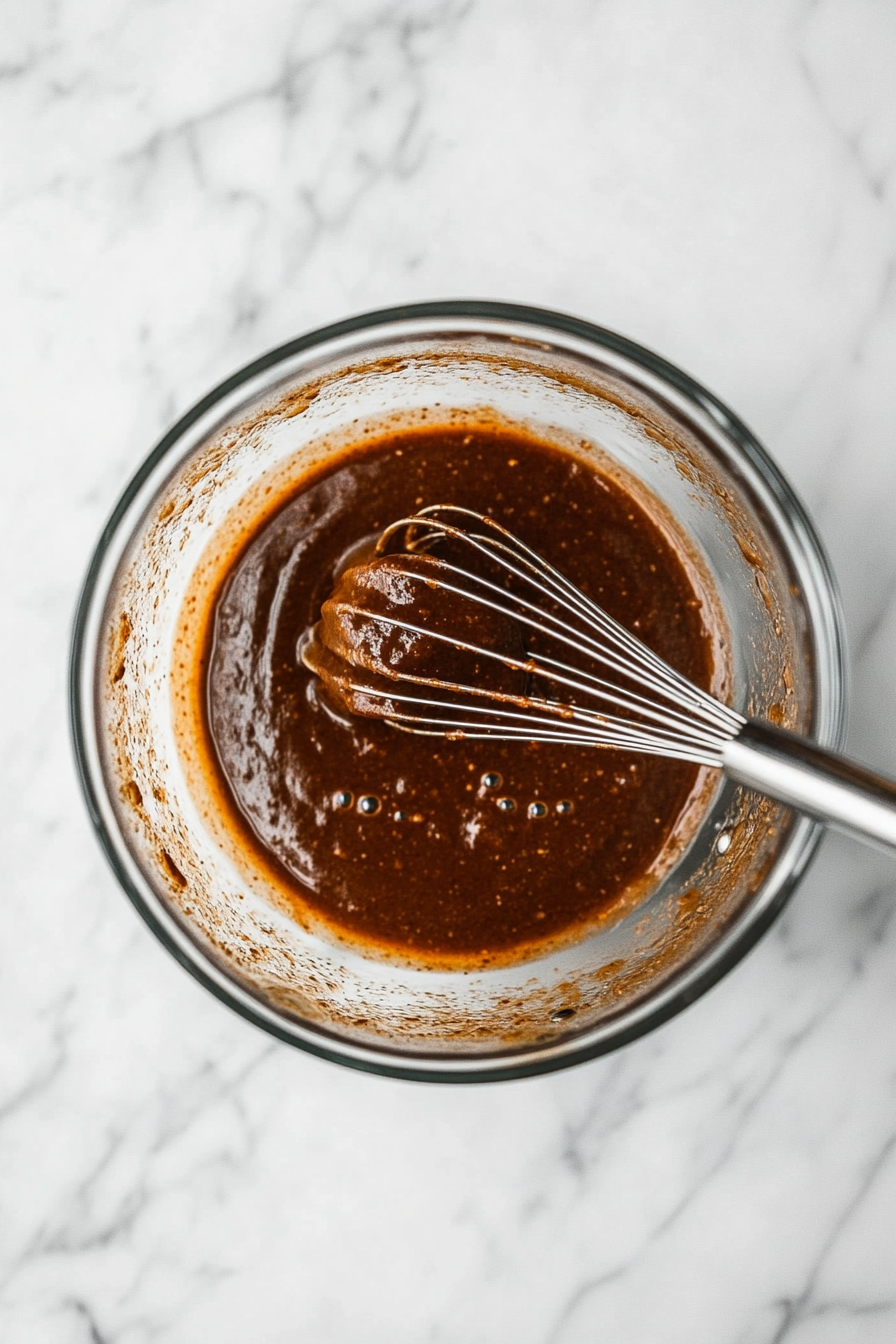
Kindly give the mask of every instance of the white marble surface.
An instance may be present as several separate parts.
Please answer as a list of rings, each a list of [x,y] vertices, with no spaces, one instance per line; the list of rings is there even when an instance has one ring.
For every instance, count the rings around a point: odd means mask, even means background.
[[[373,1079],[301,1056],[230,1015],[166,956],[116,888],[89,829],[71,766],[64,704],[66,647],[76,590],[96,536],[121,487],[162,430],[214,382],[274,343],[357,310],[418,298],[481,295],[568,309],[655,347],[723,395],[765,439],[813,510],[839,573],[853,646],[853,752],[896,774],[896,536],[896,10],[890,0],[553,0],[252,0],[6,0],[0,18],[0,277],[3,609],[2,720],[3,932],[0,963],[0,1337],[9,1344],[380,1344],[779,1344],[879,1344],[896,1339],[896,862],[831,837],[789,910],[756,951],[718,988],[664,1029],[617,1055],[549,1079],[453,1090]]]

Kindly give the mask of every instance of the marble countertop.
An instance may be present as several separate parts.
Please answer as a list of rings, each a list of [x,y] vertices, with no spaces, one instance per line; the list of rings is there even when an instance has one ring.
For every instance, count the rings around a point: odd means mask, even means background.
[[[896,8],[869,0],[766,0],[744,7],[703,0],[394,0],[256,0],[252,3],[18,0],[0,22],[0,332],[2,336],[2,786],[4,934],[0,957],[0,1337],[8,1344],[423,1344],[853,1344],[896,1339],[896,862],[833,836],[775,929],[719,987],[661,1030],[613,1056],[540,1080],[450,1089],[365,1077],[299,1054],[231,1015],[167,957],[118,890],[91,833],[71,764],[65,704],[67,642],[77,589],[96,537],[122,486],[162,431],[209,386],[270,346],[358,310],[433,297],[486,296],[569,310],[654,347],[726,398],[768,445],[812,510],[839,576],[852,646],[851,752],[896,775],[896,535]]]

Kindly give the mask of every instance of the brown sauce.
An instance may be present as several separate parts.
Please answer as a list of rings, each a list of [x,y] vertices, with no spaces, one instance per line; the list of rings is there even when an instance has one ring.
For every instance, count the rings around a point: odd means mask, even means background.
[[[648,888],[697,782],[696,766],[591,747],[420,737],[399,732],[340,691],[338,664],[325,684],[298,656],[337,581],[356,585],[382,528],[428,503],[452,503],[490,515],[516,533],[678,670],[708,690],[714,671],[711,639],[689,570],[657,522],[620,484],[570,453],[508,428],[410,428],[345,451],[294,486],[275,513],[267,513],[219,584],[208,622],[203,672],[209,751],[227,800],[229,825],[258,869],[275,872],[299,919],[313,918],[355,944],[431,963],[477,964],[531,954],[532,949],[576,934]],[[448,652],[435,663],[455,676],[494,676],[499,690],[518,693],[520,672],[497,663],[477,667]],[[479,640],[517,659],[521,635],[510,625],[477,619]],[[340,633],[331,631],[325,646],[341,658]],[[432,649],[424,650],[427,676],[432,670]]]

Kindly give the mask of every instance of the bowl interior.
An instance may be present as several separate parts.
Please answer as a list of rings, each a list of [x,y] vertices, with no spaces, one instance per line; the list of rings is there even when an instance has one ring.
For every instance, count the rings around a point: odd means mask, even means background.
[[[104,843],[127,889],[149,921],[185,964],[231,1005],[295,1044],[364,1067],[433,1078],[493,1077],[550,1068],[622,1043],[682,1006],[737,959],[769,921],[809,858],[817,828],[788,810],[720,778],[707,781],[694,833],[653,891],[625,916],[565,949],[523,963],[473,974],[425,971],[374,959],[301,928],[280,910],[215,820],[215,803],[185,739],[172,670],[183,649],[185,601],[240,538],[240,524],[271,486],[334,456],[366,426],[489,416],[528,428],[614,473],[655,501],[654,511],[687,551],[730,644],[726,652],[728,698],[742,713],[784,724],[834,746],[841,728],[842,692],[838,612],[823,556],[797,502],[748,432],[703,390],[653,357],[595,329],[504,309],[490,315],[432,311],[379,318],[284,349],[263,368],[231,382],[177,428],[134,481],[102,543],[85,590],[74,653],[76,734],[85,784]]]

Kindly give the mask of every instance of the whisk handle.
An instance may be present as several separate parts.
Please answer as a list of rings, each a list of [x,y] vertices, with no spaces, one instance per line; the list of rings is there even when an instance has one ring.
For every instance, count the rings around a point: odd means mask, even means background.
[[[896,847],[896,783],[852,762],[820,748],[805,739],[781,729],[749,720],[742,730],[723,748],[723,766],[729,777],[836,827],[891,847]]]

